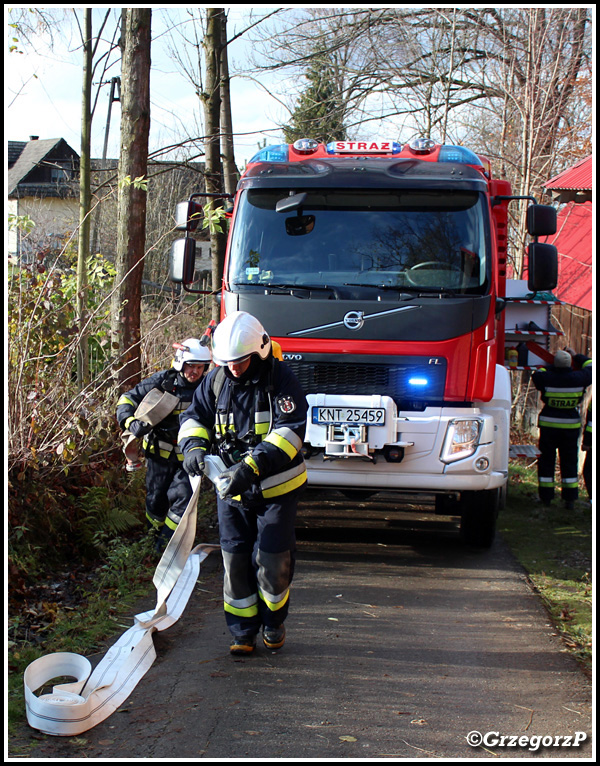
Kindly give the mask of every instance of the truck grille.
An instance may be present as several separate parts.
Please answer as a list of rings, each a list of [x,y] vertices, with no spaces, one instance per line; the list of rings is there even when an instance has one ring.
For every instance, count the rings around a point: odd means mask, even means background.
[[[446,372],[446,361],[440,358],[437,364],[429,364],[428,360],[405,364],[359,363],[335,363],[328,361],[288,361],[306,394],[390,395],[400,409],[421,408],[427,404],[443,401]]]

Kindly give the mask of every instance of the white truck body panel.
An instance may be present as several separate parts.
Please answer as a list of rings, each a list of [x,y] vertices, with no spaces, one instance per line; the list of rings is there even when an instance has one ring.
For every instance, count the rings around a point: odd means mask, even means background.
[[[387,489],[438,492],[451,492],[489,490],[504,486],[507,482],[511,391],[509,371],[497,365],[494,398],[489,402],[475,403],[473,407],[430,407],[421,412],[397,412],[393,400],[385,396],[346,396],[319,394],[307,396],[309,407],[306,441],[326,451],[307,459],[309,485],[352,488]],[[476,417],[481,423],[479,443],[472,455],[452,462],[443,462],[440,458],[449,423],[453,420]],[[339,427],[334,440],[328,439],[328,426],[312,422],[313,407],[342,411],[352,408],[358,411],[384,407],[386,415],[384,425],[364,425],[361,431],[357,426]],[[383,455],[374,453],[389,445],[404,448],[404,456],[401,462],[387,462]]]

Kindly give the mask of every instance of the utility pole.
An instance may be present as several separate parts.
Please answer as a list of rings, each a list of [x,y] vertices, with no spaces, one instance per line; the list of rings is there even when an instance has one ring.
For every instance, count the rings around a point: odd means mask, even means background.
[[[121,100],[121,81],[120,77],[113,77],[110,82],[111,86],[110,91],[107,117],[103,150],[102,158],[103,162],[106,160],[111,118],[112,106],[113,102]],[[114,95],[116,91],[118,95]]]

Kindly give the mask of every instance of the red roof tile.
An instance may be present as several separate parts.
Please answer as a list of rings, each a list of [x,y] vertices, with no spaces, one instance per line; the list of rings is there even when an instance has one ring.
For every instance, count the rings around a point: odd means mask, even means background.
[[[556,246],[559,254],[558,286],[553,292],[562,302],[592,311],[592,239],[593,227],[591,202],[579,203],[570,202],[559,211],[557,233],[552,236],[540,239]]]
[[[544,186],[550,190],[568,189],[581,190],[592,190],[593,166],[593,158],[590,154],[590,156],[579,161],[572,167],[567,169],[545,183]]]

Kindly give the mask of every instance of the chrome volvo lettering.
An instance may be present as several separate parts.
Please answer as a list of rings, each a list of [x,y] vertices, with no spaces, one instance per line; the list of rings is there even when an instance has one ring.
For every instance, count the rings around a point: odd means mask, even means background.
[[[294,336],[301,335],[335,327],[345,326],[349,329],[361,329],[357,326],[351,327],[346,324],[346,320],[351,314],[356,316],[355,322],[358,322],[358,314],[363,323],[367,320],[387,315],[408,311],[417,310],[421,308],[420,306],[405,306],[398,308],[392,309],[371,314],[365,314],[360,311],[349,312],[345,315],[343,320],[322,325],[312,327],[288,333],[289,336]]]

